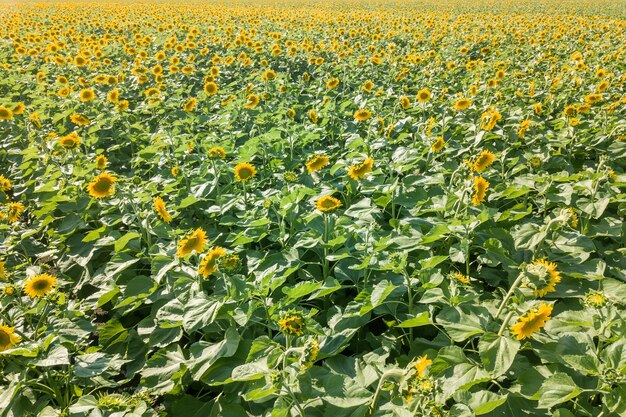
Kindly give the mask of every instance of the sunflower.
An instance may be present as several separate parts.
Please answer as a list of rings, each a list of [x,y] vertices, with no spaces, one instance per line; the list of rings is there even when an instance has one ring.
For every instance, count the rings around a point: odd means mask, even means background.
[[[360,164],[354,165],[348,168],[348,173],[349,177],[355,180],[361,179],[365,178],[366,174],[372,171],[374,161],[372,157],[368,157]]]
[[[223,159],[226,157],[226,153],[224,149],[220,146],[216,146],[211,148],[208,152],[208,156],[213,159]]]
[[[72,114],[70,118],[71,122],[79,126],[85,126],[90,124],[90,119],[87,117],[81,114]]]
[[[595,104],[602,100],[602,95],[597,93],[592,93],[594,94],[590,94],[585,97],[585,102],[591,104]]]
[[[254,108],[255,107],[259,104],[260,100],[260,97],[256,94],[251,94],[246,98],[247,102],[244,107],[250,109]]]
[[[454,107],[457,110],[464,110],[468,108],[471,105],[472,101],[466,98],[460,98],[455,102]]]
[[[419,377],[423,377],[428,366],[432,364],[432,360],[428,360],[428,355],[424,355],[417,358],[415,365],[416,370]]]
[[[480,205],[484,201],[486,196],[486,192],[490,184],[481,176],[476,176],[478,177],[474,177],[474,188],[475,192],[472,198],[472,205]]]
[[[374,85],[372,81],[371,80],[367,80],[363,85],[362,87],[363,91],[370,93],[374,87]]]
[[[339,85],[340,81],[338,78],[333,78],[335,77],[331,78],[326,82],[327,89],[333,89],[337,87]]]
[[[492,131],[498,121],[502,119],[502,115],[494,108],[491,108],[485,112],[481,116],[482,121],[481,124],[481,128],[487,131]]]
[[[171,172],[172,176],[176,177],[178,176],[180,172],[180,168],[178,166],[174,166],[173,168],[172,166]]]
[[[52,291],[56,284],[57,278],[49,274],[45,273],[44,274],[34,275],[27,279],[24,285],[24,291],[26,295],[32,298],[38,297],[42,297],[46,295]]]
[[[170,223],[172,219],[170,215],[167,211],[165,204],[162,198],[160,197],[156,197],[153,204],[155,212],[158,214],[161,219],[167,223]]]
[[[309,173],[312,173],[322,169],[329,164],[329,160],[328,156],[321,154],[317,154],[312,157],[305,165]]]
[[[516,336],[518,340],[522,340],[528,338],[533,334],[543,328],[549,319],[554,306],[543,303],[538,307],[532,309],[518,319],[518,322],[511,327],[512,334]]]
[[[494,162],[496,158],[494,154],[488,150],[483,150],[479,155],[474,163],[472,167],[475,171],[480,172],[484,171],[488,167]]]
[[[533,289],[534,295],[537,297],[542,297],[551,292],[555,292],[555,285],[561,281],[560,272],[556,270],[557,266],[555,263],[542,259],[534,261],[526,267],[524,277],[524,285]]]
[[[6,107],[2,106],[0,106],[0,120],[12,120],[13,118],[13,111],[10,109]]]
[[[193,97],[190,97],[185,103],[183,107],[184,111],[189,112],[193,111],[197,104],[197,99]]]
[[[437,137],[433,143],[432,142],[431,149],[435,152],[439,152],[445,147],[446,143],[443,138],[444,137],[438,136],[440,137]]]
[[[0,279],[2,279],[6,278],[6,265],[4,261],[0,261]]]
[[[101,170],[106,168],[108,161],[108,159],[103,155],[98,155],[95,160],[95,162],[96,168]]]
[[[87,188],[89,195],[95,198],[102,198],[111,196],[114,192],[114,185],[117,180],[116,177],[107,173],[101,173],[96,177],[89,183]]]
[[[0,352],[10,349],[16,344],[22,341],[20,337],[14,333],[15,327],[9,327],[5,325],[0,325]]]
[[[409,108],[411,103],[409,98],[405,96],[402,96],[400,99],[400,104],[402,108],[406,110],[407,109]]]
[[[204,247],[206,243],[206,232],[202,228],[198,228],[189,235],[181,240],[178,244],[177,256],[182,257],[194,251],[198,253],[204,252]]]
[[[524,138],[527,130],[530,128],[532,122],[528,119],[526,119],[521,122],[517,133],[520,138]]]
[[[73,132],[60,138],[58,142],[63,148],[69,149],[73,149],[79,146],[81,142],[80,138],[76,132]]]
[[[308,113],[308,116],[312,123],[317,124],[318,120],[318,116],[314,109],[310,109]]]
[[[5,192],[11,189],[12,188],[12,184],[10,180],[3,175],[0,175],[0,191]]]
[[[281,331],[287,335],[294,336],[300,336],[304,333],[305,327],[305,321],[304,316],[300,312],[292,310],[282,314],[278,322],[279,327]]]
[[[235,177],[237,181],[241,182],[245,182],[254,177],[256,173],[256,168],[252,164],[248,163],[238,163],[235,168]]]
[[[340,207],[343,204],[338,199],[331,196],[321,196],[316,202],[316,208],[320,211],[325,212],[334,210]]]
[[[431,92],[426,88],[419,90],[417,94],[417,98],[419,102],[424,103],[428,101],[429,101],[432,96]]]
[[[112,103],[116,103],[118,102],[120,97],[120,93],[118,89],[112,89],[107,95],[107,100]]]
[[[84,102],[88,102],[94,100],[95,96],[95,94],[93,90],[87,88],[80,91],[79,96],[80,101]]]
[[[356,119],[360,121],[367,121],[371,116],[372,115],[370,111],[366,109],[360,109],[355,112],[353,116]]]
[[[569,105],[567,106],[566,106],[563,113],[568,117],[573,117],[577,115],[577,110],[575,106],[573,105]]]
[[[22,114],[25,109],[26,109],[26,105],[22,102],[18,102],[18,103],[12,110],[12,111],[14,115],[18,115]]]
[[[597,85],[596,90],[601,93],[602,92],[604,92],[610,86],[610,82],[605,80],[603,81],[602,81]]]
[[[293,120],[295,118],[296,114],[296,113],[295,109],[292,108],[287,111],[287,116],[291,119]]]
[[[199,267],[198,272],[200,274],[205,278],[206,278],[213,273],[218,270],[218,265],[217,263],[218,259],[226,254],[226,252],[223,248],[219,247],[215,247],[210,249],[206,256],[202,260]]]
[[[453,278],[454,278],[463,284],[467,285],[470,284],[470,280],[469,277],[459,272],[457,272],[453,274]]]
[[[118,110],[119,111],[124,111],[128,109],[129,105],[129,101],[127,100],[122,100],[118,103],[117,103],[116,107]]]
[[[10,202],[5,205],[7,211],[6,215],[9,223],[14,223],[20,220],[21,216],[25,209],[25,206],[20,202]]]

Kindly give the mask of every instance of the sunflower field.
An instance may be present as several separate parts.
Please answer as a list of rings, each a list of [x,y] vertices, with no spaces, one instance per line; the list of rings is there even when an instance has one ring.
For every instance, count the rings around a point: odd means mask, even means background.
[[[0,3],[0,417],[411,417],[621,417],[626,415],[626,5],[623,0],[341,0],[95,1],[8,1]]]

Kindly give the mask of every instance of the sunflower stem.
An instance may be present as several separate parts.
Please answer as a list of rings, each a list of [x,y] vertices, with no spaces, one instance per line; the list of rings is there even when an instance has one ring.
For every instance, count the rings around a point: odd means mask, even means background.
[[[494,318],[498,319],[504,308],[507,304],[516,288],[519,286],[525,274],[521,273],[520,273],[508,292],[500,305],[498,310]]]
[[[510,320],[514,313],[513,311],[510,311],[505,318],[499,330],[498,335],[498,336],[502,336],[503,335],[504,331],[508,324]]]

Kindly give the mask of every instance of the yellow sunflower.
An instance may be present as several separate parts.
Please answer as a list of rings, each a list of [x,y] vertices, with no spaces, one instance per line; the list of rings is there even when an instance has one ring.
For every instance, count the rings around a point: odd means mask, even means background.
[[[95,160],[95,164],[97,169],[101,169],[101,170],[106,168],[108,161],[108,159],[103,155],[98,155]]]
[[[185,102],[185,103],[183,107],[184,111],[189,112],[193,111],[193,110],[196,106],[198,102],[196,98],[192,97]]]
[[[69,149],[73,149],[77,147],[81,144],[81,140],[77,133],[75,132],[71,132],[71,133],[60,138],[58,142],[63,148]]]
[[[481,176],[476,176],[478,177],[474,177],[474,188],[475,192],[472,198],[472,205],[480,205],[484,201],[486,196],[486,192],[490,184]]]
[[[75,124],[79,126],[84,126],[89,125],[91,121],[90,120],[89,118],[81,114],[75,114],[71,115],[70,120]]]
[[[181,240],[178,244],[177,257],[183,257],[186,255],[195,251],[199,254],[204,252],[204,247],[206,243],[207,238],[206,232],[202,228],[198,228],[189,235]]]
[[[370,172],[372,171],[374,161],[372,157],[368,157],[360,164],[354,165],[349,167],[348,172],[349,177],[355,180],[362,179]]]
[[[12,184],[10,180],[3,175],[0,175],[0,191],[5,192],[11,189],[12,188]]]
[[[165,204],[162,198],[160,197],[156,197],[153,204],[155,212],[158,214],[161,219],[167,223],[170,223],[172,219],[166,208]]]
[[[551,292],[555,292],[555,285],[561,281],[560,273],[557,269],[557,264],[541,259],[534,261],[526,267],[524,285],[533,289],[534,295],[538,297],[542,297]]]
[[[205,278],[206,278],[213,273],[218,270],[218,265],[217,263],[218,259],[226,254],[226,252],[223,248],[219,247],[215,247],[210,249],[206,256],[202,260],[199,267],[198,272],[200,274]]]
[[[57,282],[57,278],[49,274],[45,273],[44,274],[34,275],[27,279],[24,285],[24,291],[26,295],[32,298],[45,296],[53,290]]]
[[[95,198],[102,198],[111,196],[114,192],[114,185],[117,180],[116,177],[107,173],[101,173],[91,181],[88,185],[87,189],[90,195]]]
[[[317,154],[312,157],[305,165],[309,173],[312,173],[322,169],[329,164],[329,160],[328,156],[321,154]]]
[[[446,143],[443,138],[444,137],[438,136],[440,137],[437,137],[433,143],[432,142],[431,149],[435,152],[439,152],[445,147]]]
[[[120,93],[118,89],[112,89],[107,95],[107,100],[112,103],[116,103],[118,102],[120,97]]]
[[[79,99],[83,102],[88,102],[94,100],[95,96],[95,94],[93,90],[87,88],[80,91],[79,95]]]
[[[356,119],[360,121],[367,121],[371,116],[372,115],[370,111],[366,109],[360,109],[355,112],[353,116]]]
[[[472,101],[466,98],[460,98],[455,102],[454,107],[457,110],[464,110],[468,108],[471,105]]]
[[[417,95],[417,98],[419,102],[424,103],[429,101],[432,95],[428,88],[424,88],[419,91]]]
[[[237,181],[241,182],[245,182],[252,178],[256,175],[256,168],[252,164],[248,163],[238,163],[235,168],[235,177]]]
[[[338,78],[333,78],[335,77],[331,78],[326,82],[327,89],[333,89],[337,87],[339,85],[340,81]]]
[[[207,82],[204,86],[204,91],[207,95],[211,96],[217,94],[218,90],[219,89],[217,84],[214,82]]]
[[[419,377],[423,377],[428,366],[432,364],[432,360],[428,360],[428,355],[423,355],[425,356],[418,357],[416,362],[415,365]]]
[[[278,322],[279,327],[282,332],[288,335],[295,336],[300,336],[304,333],[305,327],[305,321],[302,313],[295,311],[290,311],[282,315]]]
[[[257,106],[258,105],[260,101],[260,97],[256,94],[250,94],[247,98],[247,102],[245,106],[243,107],[250,109],[251,109]]]
[[[479,155],[475,161],[472,167],[474,171],[480,172],[484,171],[488,167],[494,162],[496,158],[494,154],[488,150],[483,150]]]
[[[0,352],[10,349],[16,344],[22,341],[20,337],[14,333],[15,327],[9,327],[5,325],[0,325]]]
[[[10,109],[4,106],[0,106],[0,120],[12,120],[13,118],[13,111]]]
[[[25,206],[20,202],[10,202],[5,205],[7,211],[6,215],[9,223],[14,223],[20,220],[21,216],[25,209]]]
[[[220,146],[216,146],[211,148],[208,152],[208,156],[213,159],[223,159],[226,157],[226,153],[224,149]]]
[[[322,212],[331,211],[338,208],[343,204],[338,199],[331,196],[321,196],[316,202],[316,208]]]
[[[518,340],[522,340],[528,338],[533,334],[541,330],[549,319],[554,306],[543,303],[538,307],[532,309],[518,319],[518,322],[511,327],[512,334],[516,336]]]

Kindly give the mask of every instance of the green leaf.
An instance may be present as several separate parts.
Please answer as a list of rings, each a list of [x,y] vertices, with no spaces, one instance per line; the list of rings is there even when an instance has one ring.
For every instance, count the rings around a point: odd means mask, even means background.
[[[498,335],[494,333],[486,333],[480,338],[478,347],[481,360],[486,370],[491,373],[493,377],[497,377],[503,374],[509,369],[513,362],[520,347],[520,342],[511,338]]]
[[[540,389],[532,398],[539,401],[538,406],[540,408],[551,408],[559,404],[569,401],[579,395],[582,391],[574,382],[570,376],[562,372],[558,372],[553,375],[544,381]]]
[[[409,328],[422,326],[432,324],[428,311],[424,311],[417,316],[413,318],[403,321],[395,327],[405,328]]]
[[[238,333],[234,328],[230,328],[226,331],[224,340],[217,343],[211,343],[202,341],[192,344],[189,351],[191,357],[187,362],[192,374],[193,380],[200,380],[204,374],[208,372],[213,364],[219,359],[223,357],[230,357],[234,355],[239,344],[240,338]]]
[[[136,232],[128,232],[116,241],[114,245],[114,250],[117,252],[121,252],[131,240],[142,237],[141,236],[141,234]]]

